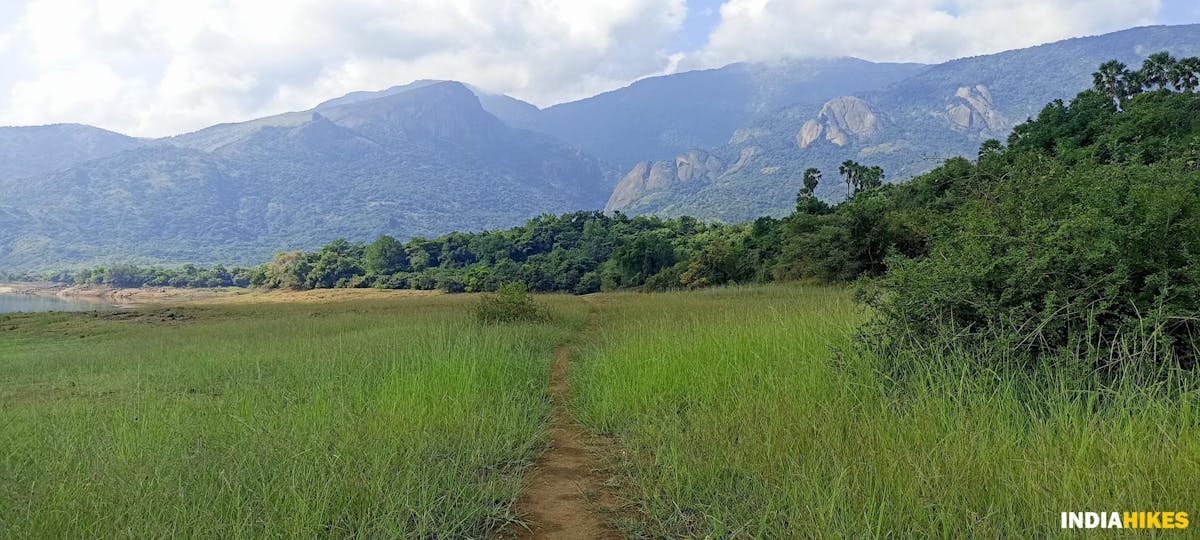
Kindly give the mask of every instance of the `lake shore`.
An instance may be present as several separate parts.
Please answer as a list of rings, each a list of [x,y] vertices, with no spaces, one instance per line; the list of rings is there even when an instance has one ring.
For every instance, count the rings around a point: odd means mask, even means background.
[[[118,288],[100,285],[69,286],[46,282],[31,282],[27,283],[0,283],[0,294],[15,294],[37,296],[102,300],[118,306],[134,306],[148,304],[183,303],[191,303],[225,297],[235,294],[245,294],[248,290],[235,288],[193,289],[168,287]]]
[[[12,294],[66,298],[89,299],[108,302],[118,307],[135,307],[144,305],[214,303],[311,303],[372,298],[422,296],[444,294],[438,291],[356,289],[322,289],[306,291],[268,290],[232,287],[222,288],[189,288],[165,287],[121,288],[99,285],[69,286],[48,282],[0,283],[0,294]]]

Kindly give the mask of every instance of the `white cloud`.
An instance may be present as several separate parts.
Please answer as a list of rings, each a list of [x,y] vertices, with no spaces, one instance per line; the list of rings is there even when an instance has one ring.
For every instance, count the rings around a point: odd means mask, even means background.
[[[420,78],[463,79],[491,91],[510,93],[542,105],[593,94],[663,68],[670,61],[662,49],[683,22],[686,11],[684,0],[509,0],[191,0],[187,2],[163,2],[159,0],[25,0],[25,10],[10,24],[0,23],[0,91],[0,124],[83,122],[138,135],[161,135],[199,128],[209,124],[310,107],[317,102],[355,90],[378,89]]]
[[[708,46],[689,60],[688,66],[712,66],[740,60],[769,60],[782,56],[854,56],[876,61],[938,62],[961,56],[976,55],[1041,44],[1070,37],[1101,33],[1155,22],[1161,7],[1160,0],[729,0],[721,7],[722,21],[712,35]]]
[[[720,8],[722,20],[703,51],[671,55],[667,49],[686,18],[684,0],[0,0],[0,125],[80,121],[136,135],[165,135],[230,121],[304,108],[351,91],[380,89],[422,78],[455,79],[545,105],[618,87],[643,76],[745,60],[769,60],[784,56],[852,55],[874,60],[933,61],[1036,44],[1078,35],[1103,32],[1154,21],[1161,8],[1158,0],[727,0]]]

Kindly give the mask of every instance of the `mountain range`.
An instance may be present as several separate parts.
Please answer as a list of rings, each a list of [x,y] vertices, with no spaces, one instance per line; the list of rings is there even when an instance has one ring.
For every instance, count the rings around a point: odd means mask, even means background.
[[[805,168],[818,167],[826,173],[817,194],[832,201],[842,195],[836,164],[846,159],[883,166],[892,182],[926,171],[950,156],[973,155],[982,140],[999,138],[1054,99],[1068,99],[1091,85],[1091,74],[1101,62],[1114,58],[1134,66],[1159,49],[1181,56],[1200,55],[1200,25],[1141,28],[932,65],[875,63],[852,58],[749,63],[643,79],[622,89],[544,109],[454,81],[419,81],[378,92],[355,92],[302,111],[213,127],[162,139],[138,139],[84,125],[0,128],[0,270],[29,270],[109,263],[260,263],[279,251],[314,248],[338,237],[364,241],[384,233],[403,238],[511,226],[536,215],[590,209],[737,221],[790,212]]]
[[[197,132],[161,140],[110,142],[107,133],[88,133],[101,143],[134,147],[30,177],[11,176],[0,181],[0,268],[33,268],[56,264],[93,264],[113,261],[258,263],[281,250],[311,248],[338,237],[365,239],[385,232],[402,236],[434,235],[450,231],[504,227],[531,215],[602,207],[612,189],[611,174],[606,174],[599,161],[546,135],[513,128],[486,111],[472,91],[458,82],[438,82],[372,98],[326,104],[309,111],[280,115],[244,123],[213,126]],[[17,161],[27,171],[40,163]]]
[[[783,215],[792,210],[806,167],[821,169],[825,175],[817,193],[826,200],[843,198],[845,187],[837,176],[838,164],[848,159],[884,168],[890,181],[902,180],[929,170],[953,155],[974,157],[982,141],[994,138],[1003,141],[1014,126],[1030,118],[1055,99],[1068,100],[1093,85],[1091,75],[1103,61],[1115,59],[1136,68],[1148,55],[1165,50],[1178,57],[1200,55],[1200,25],[1137,28],[1100,36],[1071,39],[1041,46],[955,60],[923,68],[913,75],[887,85],[855,93],[829,96],[823,103],[794,103],[732,131],[724,143],[705,147],[681,147],[675,155],[650,156],[627,171],[605,209],[637,214],[690,215],[708,220],[741,221],[764,215]]]

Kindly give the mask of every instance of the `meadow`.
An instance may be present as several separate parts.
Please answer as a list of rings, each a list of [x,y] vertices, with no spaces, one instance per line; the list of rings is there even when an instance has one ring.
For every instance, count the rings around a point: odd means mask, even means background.
[[[297,303],[284,294],[238,297],[228,302],[105,313],[0,314],[0,537],[188,538],[335,537],[475,538],[493,536],[521,518],[514,511],[529,465],[544,448],[551,409],[546,383],[555,346],[580,339],[568,373],[573,416],[588,431],[612,439],[599,458],[628,509],[615,520],[629,537],[711,538],[906,537],[1058,537],[1062,511],[1189,511],[1200,498],[1200,396],[1187,383],[1104,385],[1066,367],[1033,373],[944,350],[914,359],[903,377],[855,345],[855,331],[869,315],[843,287],[771,285],[670,293],[605,293],[582,299],[561,294],[537,297],[550,313],[547,322],[483,325],[474,320],[475,295],[354,296],[355,290]],[[589,310],[595,310],[592,328],[581,334]],[[1179,531],[1139,531],[1152,538]]]
[[[867,315],[841,288],[771,286],[683,293],[603,295],[598,332],[571,372],[577,417],[591,430],[620,439],[626,451],[611,461],[634,511],[624,524],[630,535],[656,537],[804,538],[809,537],[1031,538],[1061,535],[1060,511],[1195,511],[1200,489],[1200,395],[1185,384],[1151,386],[1101,385],[1082,374],[1064,371],[1033,374],[981,367],[1003,359],[965,359],[946,351],[911,360],[920,367],[898,380],[881,360],[854,351],[853,331]]]
[[[511,506],[520,493],[523,468],[540,450],[550,409],[545,384],[555,345],[576,333],[587,309],[577,298],[546,298],[554,323],[485,327],[473,321],[467,296],[438,295],[383,299],[334,300],[323,303],[247,303],[147,309],[109,314],[14,314],[0,319],[0,538],[310,538],[477,537],[514,519]]]

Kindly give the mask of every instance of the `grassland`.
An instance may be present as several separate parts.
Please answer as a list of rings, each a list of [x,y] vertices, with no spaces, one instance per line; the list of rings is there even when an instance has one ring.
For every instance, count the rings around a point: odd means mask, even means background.
[[[176,308],[150,308],[106,314],[0,314],[0,537],[221,537],[483,537],[512,522],[525,466],[543,449],[551,409],[545,387],[554,346],[577,336],[591,303],[596,322],[568,370],[573,413],[586,429],[616,439],[608,458],[620,493],[633,507],[620,523],[632,536],[771,538],[835,537],[1057,537],[1061,511],[1189,511],[1196,518],[1200,486],[1200,397],[1186,385],[1105,386],[1065,368],[1032,375],[946,352],[910,359],[913,368],[900,380],[877,358],[853,350],[853,332],[867,315],[841,288],[771,286],[682,293],[539,297],[551,314],[550,322],[484,326],[473,321],[471,295],[252,295]]]
[[[841,289],[775,287],[652,295],[627,294],[603,296],[599,332],[573,370],[576,414],[590,429],[619,438],[627,453],[614,463],[641,518],[625,524],[634,534],[655,537],[903,537],[978,538],[1058,536],[1061,511],[1188,511],[1196,515],[1200,489],[1200,395],[1165,387],[1102,387],[1075,373],[1041,373],[1036,376],[979,368],[980,362],[944,354],[913,360],[920,368],[901,381],[885,377],[876,358],[849,353],[853,328],[865,316]]]
[[[513,519],[511,504],[519,496],[522,467],[540,450],[550,409],[544,387],[555,344],[576,333],[587,309],[576,298],[547,298],[555,323],[483,327],[471,319],[469,296],[441,296],[400,298],[363,298],[322,303],[251,303],[149,309],[115,314],[40,314],[0,315],[0,537],[172,538],[321,537],[474,537]]]

